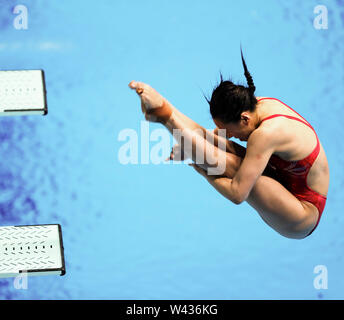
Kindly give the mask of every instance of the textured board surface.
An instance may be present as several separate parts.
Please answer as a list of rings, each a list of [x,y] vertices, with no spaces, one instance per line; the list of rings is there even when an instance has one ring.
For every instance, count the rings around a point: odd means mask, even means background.
[[[64,262],[61,229],[59,225],[39,225],[35,226],[16,226],[0,227],[0,277],[8,277],[15,276],[21,272],[28,272],[29,275],[39,274],[64,274]]]
[[[47,113],[44,74],[42,70],[14,70],[12,71],[0,71],[0,115],[28,115],[34,114],[43,115]]]

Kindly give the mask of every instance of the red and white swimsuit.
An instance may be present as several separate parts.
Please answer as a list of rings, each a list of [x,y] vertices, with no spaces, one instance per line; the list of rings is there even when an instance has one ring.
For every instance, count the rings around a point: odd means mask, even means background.
[[[262,98],[257,101],[270,99],[271,100],[275,100],[281,103],[300,116],[303,120],[292,116],[281,114],[276,114],[266,117],[261,121],[265,121],[277,117],[284,117],[298,121],[303,123],[312,129],[316,136],[317,144],[313,151],[305,159],[294,161],[286,161],[276,155],[272,155],[268,163],[269,168],[273,170],[274,174],[279,182],[297,198],[311,203],[317,208],[319,213],[317,222],[314,228],[308,235],[312,233],[318,225],[320,219],[326,203],[326,197],[311,189],[307,184],[307,177],[310,170],[320,151],[320,143],[315,131],[311,125],[301,116],[289,106],[277,99],[273,98]]]

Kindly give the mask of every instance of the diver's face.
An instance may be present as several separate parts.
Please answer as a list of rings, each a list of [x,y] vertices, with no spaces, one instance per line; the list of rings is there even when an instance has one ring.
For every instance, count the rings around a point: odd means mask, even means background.
[[[218,119],[213,119],[214,122],[216,126],[220,129],[225,129],[226,131],[226,137],[229,138],[233,137],[238,139],[241,141],[247,141],[249,136],[252,132],[253,131],[251,128],[250,124],[250,120],[243,117],[240,121],[236,122],[225,123]]]

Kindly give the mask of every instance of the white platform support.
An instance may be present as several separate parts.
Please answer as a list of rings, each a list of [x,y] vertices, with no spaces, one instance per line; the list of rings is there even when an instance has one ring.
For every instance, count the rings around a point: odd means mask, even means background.
[[[47,105],[45,81],[44,70],[10,70],[8,71],[0,71],[0,116],[13,115],[47,115]]]
[[[24,272],[29,276],[38,275],[64,275],[65,271],[64,250],[63,246],[61,225],[56,224],[54,225],[16,226],[12,226],[0,227],[0,278],[16,277]]]

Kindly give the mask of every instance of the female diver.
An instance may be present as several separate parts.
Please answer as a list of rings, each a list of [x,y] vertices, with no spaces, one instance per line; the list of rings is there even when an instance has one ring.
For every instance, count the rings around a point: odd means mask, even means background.
[[[266,223],[281,235],[294,239],[303,239],[312,233],[317,226],[325,206],[329,183],[329,167],[324,150],[312,126],[294,110],[276,98],[264,97],[256,97],[254,83],[241,52],[244,71],[248,86],[237,85],[230,81],[224,81],[222,77],[218,86],[213,90],[211,98],[208,102],[210,106],[210,112],[217,129],[208,131],[182,113],[150,86],[141,82],[131,81],[129,87],[137,92],[141,100],[141,107],[146,119],[153,122],[161,122],[172,134],[174,129],[187,130],[200,130],[213,138],[211,146],[218,161],[224,161],[225,169],[223,175],[210,175],[207,171],[207,165],[191,164],[219,193],[237,205],[246,201],[255,209]],[[206,148],[210,148],[210,142],[205,138],[200,145],[192,135],[183,137],[190,140],[193,148],[206,152]],[[247,149],[228,139],[234,137],[247,142]],[[170,159],[174,159],[177,151],[182,148],[178,145],[172,148]],[[226,129],[226,138],[218,135],[218,129]],[[218,147],[219,141],[224,142],[225,148]],[[193,152],[190,157],[195,161]]]

